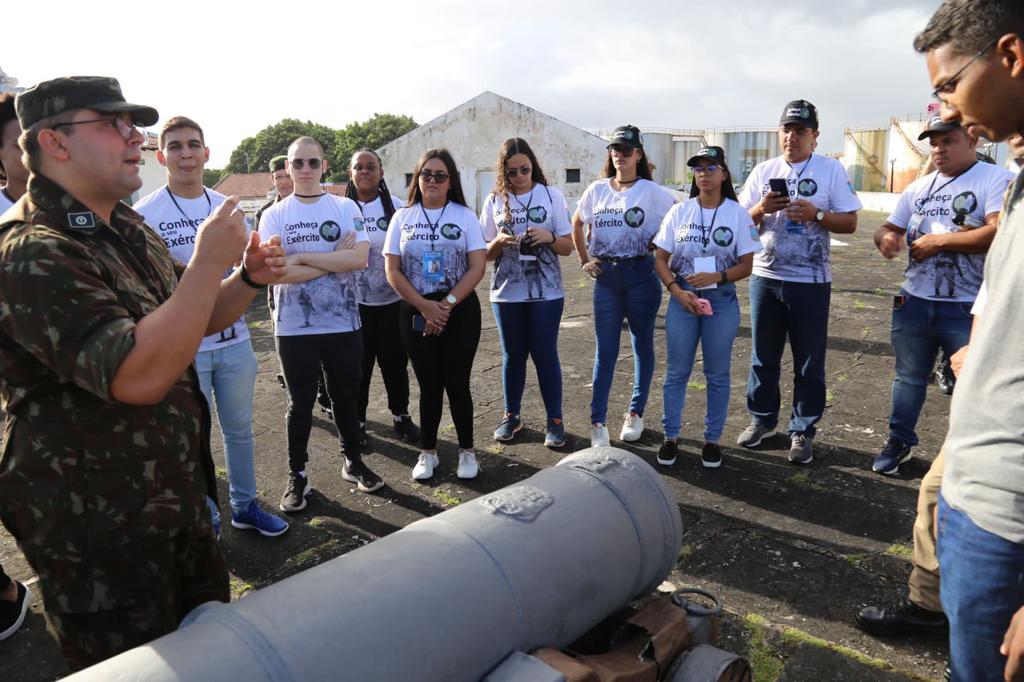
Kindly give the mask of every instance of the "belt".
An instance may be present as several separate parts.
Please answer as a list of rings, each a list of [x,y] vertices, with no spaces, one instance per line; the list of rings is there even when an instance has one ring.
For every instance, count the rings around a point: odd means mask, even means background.
[[[602,256],[596,257],[599,261],[607,263],[620,263],[639,260],[648,258],[650,254],[644,254],[644,255],[624,257],[610,256]]]

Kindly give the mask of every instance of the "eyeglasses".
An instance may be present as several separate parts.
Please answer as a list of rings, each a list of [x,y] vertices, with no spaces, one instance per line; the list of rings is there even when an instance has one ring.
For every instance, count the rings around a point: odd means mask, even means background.
[[[54,124],[51,128],[55,130],[62,127],[101,122],[106,123],[109,127],[118,131],[122,138],[126,141],[130,140],[133,134],[137,132],[141,134],[141,130],[132,122],[130,122],[120,117],[115,117],[111,118],[100,118],[77,121],[66,122]]]
[[[319,158],[313,158],[306,160],[299,158],[289,160],[290,165],[297,169],[302,169],[306,163],[310,169],[319,169],[322,164],[322,160]]]
[[[376,164],[369,164],[365,165],[357,164],[351,167],[353,171],[359,172],[364,170],[371,173],[380,170],[380,166]]]
[[[934,98],[947,107],[950,106],[946,98],[955,92],[959,80],[967,69],[993,48],[998,42],[999,38],[996,38],[977,53],[952,76],[935,89],[932,94]]]
[[[521,175],[525,177],[532,175],[532,168],[528,166],[524,166],[518,169],[512,168],[506,168],[505,172],[505,176],[511,179],[516,177],[517,175]]]
[[[434,182],[438,184],[442,184],[448,180],[450,176],[447,172],[441,171],[432,172],[425,169],[420,171],[419,176],[424,182]]]
[[[609,152],[617,154],[624,157],[627,157],[632,155],[636,148],[618,144],[613,144],[608,147]]]
[[[720,166],[716,164],[710,164],[705,166],[693,166],[692,171],[694,175],[703,174],[712,174],[719,170]]]

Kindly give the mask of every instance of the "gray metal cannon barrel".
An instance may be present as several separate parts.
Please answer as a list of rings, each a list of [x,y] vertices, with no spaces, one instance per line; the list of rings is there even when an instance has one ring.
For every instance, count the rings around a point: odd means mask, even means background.
[[[633,598],[655,589],[671,569],[681,547],[682,526],[676,500],[659,474],[637,456],[615,448],[591,448],[575,454],[521,482],[413,524],[389,536],[261,590],[231,604],[206,604],[191,612],[179,630],[81,672],[69,679],[161,682],[203,680],[288,681],[319,680],[445,681],[478,680],[515,650],[530,651],[542,646],[564,647]]]

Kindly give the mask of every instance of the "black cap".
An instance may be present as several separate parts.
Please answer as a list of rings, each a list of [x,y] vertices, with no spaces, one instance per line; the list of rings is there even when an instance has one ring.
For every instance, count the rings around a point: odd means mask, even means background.
[[[818,129],[819,125],[816,107],[808,101],[800,99],[792,101],[787,104],[780,119],[779,125],[784,126],[788,124],[797,124],[809,128]]]
[[[609,142],[607,147],[614,145],[621,145],[633,148],[638,148],[643,146],[642,136],[640,131],[637,127],[630,125],[625,125],[615,129]]]
[[[284,170],[285,168],[287,157],[286,155],[279,155],[272,158],[269,163],[269,167],[271,172],[275,172],[280,170]]]
[[[699,159],[707,159],[715,161],[724,166],[726,163],[725,152],[720,146],[708,146],[700,149],[687,161],[687,166],[695,166]]]
[[[64,77],[42,82],[18,94],[15,102],[19,123],[24,130],[42,119],[71,110],[86,109],[113,113],[130,112],[135,122],[145,126],[152,126],[160,118],[157,110],[151,107],[126,102],[117,79],[107,77],[84,76]]]
[[[929,137],[933,134],[947,132],[958,129],[961,127],[958,121],[944,122],[941,117],[937,115],[932,117],[929,121],[927,126],[924,131],[919,134],[918,140],[923,140]]]

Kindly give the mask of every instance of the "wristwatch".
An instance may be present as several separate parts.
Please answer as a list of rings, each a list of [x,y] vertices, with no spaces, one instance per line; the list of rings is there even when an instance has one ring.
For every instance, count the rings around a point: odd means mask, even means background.
[[[445,300],[449,305],[454,307],[458,303],[457,298],[453,294],[449,293],[445,298]]]
[[[820,223],[824,218],[826,213],[822,210],[820,209],[816,212],[815,217],[815,221]]]
[[[720,284],[724,284],[728,283],[727,275],[727,271],[721,271]]]

